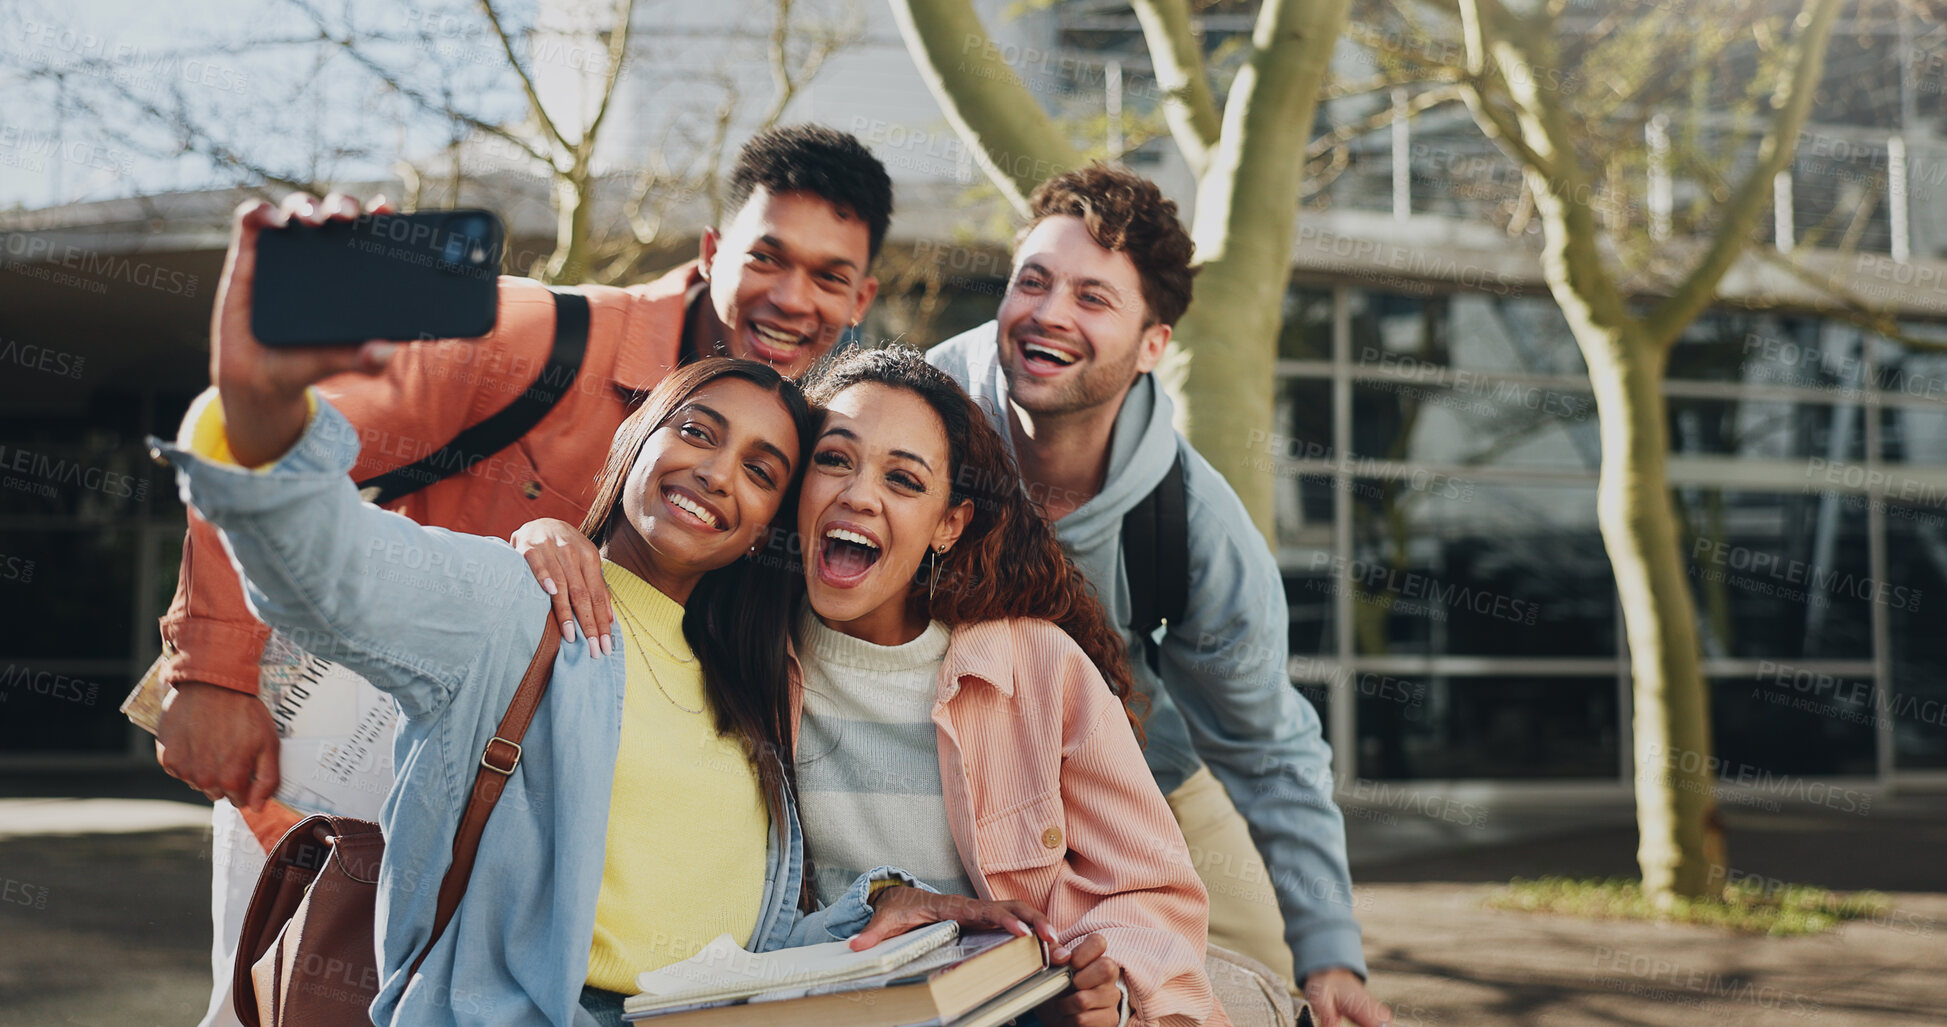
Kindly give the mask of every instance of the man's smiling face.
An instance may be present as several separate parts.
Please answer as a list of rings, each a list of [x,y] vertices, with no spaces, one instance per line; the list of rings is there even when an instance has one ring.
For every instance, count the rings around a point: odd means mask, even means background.
[[[1118,404],[1139,375],[1155,368],[1171,335],[1169,326],[1151,323],[1138,270],[1127,254],[1100,246],[1078,216],[1048,216],[1030,230],[1016,250],[1014,271],[997,317],[1001,364],[1008,381],[1011,400],[1030,413],[1047,416],[1074,413],[1109,403]]]
[[[845,328],[860,319],[876,294],[878,282],[867,274],[871,239],[865,222],[821,197],[803,192],[770,193],[760,186],[721,232],[706,231],[703,242],[703,273],[717,320],[724,326],[725,355],[765,362],[795,379],[832,348]]]

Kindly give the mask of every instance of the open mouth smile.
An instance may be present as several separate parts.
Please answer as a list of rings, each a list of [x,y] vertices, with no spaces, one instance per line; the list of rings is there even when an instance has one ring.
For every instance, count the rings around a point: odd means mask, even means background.
[[[828,526],[820,537],[817,561],[817,576],[826,584],[840,588],[854,587],[864,580],[883,554],[883,546],[871,534],[857,527],[835,523]]]
[[[807,334],[786,331],[772,326],[753,321],[748,324],[747,335],[753,351],[770,361],[789,361],[812,342],[812,337]]]
[[[1077,363],[1081,356],[1074,351],[1036,340],[1023,339],[1018,343],[1025,367],[1032,373],[1045,376],[1055,374]]]

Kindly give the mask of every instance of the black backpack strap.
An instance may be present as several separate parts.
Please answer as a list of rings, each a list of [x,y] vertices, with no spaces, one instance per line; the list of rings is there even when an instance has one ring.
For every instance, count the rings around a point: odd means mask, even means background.
[[[549,359],[532,384],[503,408],[462,431],[442,447],[414,462],[357,483],[363,498],[382,507],[470,467],[516,442],[539,423],[572,387],[585,356],[590,320],[588,301],[581,293],[551,288],[555,309],[555,332]]]
[[[1174,457],[1164,477],[1152,491],[1124,515],[1121,538],[1126,576],[1131,596],[1131,615],[1127,626],[1142,640],[1148,665],[1160,674],[1160,647],[1154,636],[1158,628],[1181,619],[1187,610],[1190,571],[1187,532],[1187,498],[1180,450]]]

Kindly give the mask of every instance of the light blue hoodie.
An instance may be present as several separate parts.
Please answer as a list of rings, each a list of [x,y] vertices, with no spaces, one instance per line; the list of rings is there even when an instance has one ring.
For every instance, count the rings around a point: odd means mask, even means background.
[[[376,925],[380,988],[368,1014],[374,1023],[434,1027],[460,1024],[595,1026],[578,1001],[587,976],[625,692],[624,635],[614,628],[615,656],[597,660],[581,645],[560,645],[549,687],[524,739],[522,756],[483,832],[478,860],[454,918],[415,976],[406,972],[430,932],[439,887],[481,758],[545,630],[552,630],[550,602],[519,555],[502,541],[429,527],[362,502],[349,475],[359,449],[357,431],[323,399],[293,449],[262,473],[206,461],[178,447],[150,440],[179,470],[182,498],[219,529],[242,575],[253,612],[308,651],[344,664],[396,699],[402,713],[395,745],[397,780],[379,816],[387,843],[380,874]],[[870,880],[908,875],[882,867],[859,878],[840,901],[806,918],[795,908],[803,872],[802,837],[794,803],[787,798],[785,823],[773,824],[759,919],[746,948],[758,951],[846,938],[864,927],[872,913],[865,900]]]
[[[1058,539],[1093,586],[1128,646],[1138,687],[1154,702],[1146,721],[1146,758],[1159,786],[1167,795],[1206,764],[1236,804],[1273,879],[1299,981],[1315,970],[1343,966],[1365,975],[1360,929],[1353,915],[1343,819],[1333,800],[1330,751],[1314,708],[1291,684],[1287,675],[1289,614],[1276,561],[1228,482],[1173,429],[1171,401],[1146,373],[1136,381],[1117,416],[1103,490],[1055,524]],[[1121,545],[1122,517],[1154,489],[1179,454],[1184,468],[1189,533],[1190,593],[1183,624],[1170,624],[1161,645],[1161,680],[1149,666],[1141,643],[1128,628],[1131,600]],[[1013,449],[1006,379],[1000,364],[995,322],[989,322],[930,349],[927,359],[962,383]]]

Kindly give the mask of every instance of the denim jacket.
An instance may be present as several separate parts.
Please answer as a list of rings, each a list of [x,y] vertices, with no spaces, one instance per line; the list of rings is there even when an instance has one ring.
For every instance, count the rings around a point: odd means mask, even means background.
[[[177,465],[183,499],[221,530],[257,616],[318,656],[341,662],[396,699],[402,714],[395,745],[397,779],[380,812],[387,845],[380,873],[376,925],[380,988],[368,1014],[377,1025],[521,1024],[593,1027],[580,1005],[603,869],[611,783],[617,758],[625,684],[624,635],[613,634],[617,655],[597,660],[579,645],[561,645],[549,687],[526,735],[518,766],[488,823],[467,891],[447,929],[410,980],[407,970],[430,934],[437,894],[479,761],[545,630],[553,630],[548,599],[517,552],[498,540],[432,528],[362,502],[348,474],[358,453],[358,435],[339,412],[321,399],[300,441],[270,467],[251,471],[188,452],[189,420],[179,446],[156,442],[156,453]],[[839,902],[806,917],[796,908],[803,873],[803,845],[795,805],[787,800],[784,822],[773,827],[759,920],[745,947],[759,951],[844,938],[865,927],[869,880],[907,876],[884,867],[862,876]],[[697,868],[698,886],[708,886],[709,868]]]

